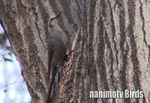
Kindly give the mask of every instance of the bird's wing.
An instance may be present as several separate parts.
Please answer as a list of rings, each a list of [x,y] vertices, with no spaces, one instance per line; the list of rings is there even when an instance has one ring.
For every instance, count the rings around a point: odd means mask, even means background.
[[[48,45],[48,79],[50,79],[50,77],[51,65],[53,53],[53,46],[51,42],[49,42]]]

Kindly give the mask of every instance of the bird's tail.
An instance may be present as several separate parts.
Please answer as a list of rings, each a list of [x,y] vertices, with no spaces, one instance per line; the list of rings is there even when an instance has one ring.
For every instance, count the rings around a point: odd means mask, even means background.
[[[55,91],[55,87],[59,88],[57,87],[59,87],[59,83],[60,77],[59,72],[57,67],[53,67],[55,68],[52,68],[52,72],[51,76],[52,74],[51,78],[52,77],[49,82],[49,88],[48,92],[47,103],[52,103],[52,98]]]

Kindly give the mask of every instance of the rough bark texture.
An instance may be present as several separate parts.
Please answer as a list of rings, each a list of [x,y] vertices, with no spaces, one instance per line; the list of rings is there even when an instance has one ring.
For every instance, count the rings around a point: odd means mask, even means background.
[[[32,103],[44,103],[47,93],[48,87],[46,78],[47,76],[47,40],[48,34],[47,27],[47,23],[49,15],[52,11],[56,12],[60,11],[64,12],[60,20],[60,25],[68,34],[72,36],[71,41],[72,41],[79,27],[80,30],[75,49],[74,56],[71,67],[69,61],[63,71],[63,76],[60,83],[60,101],[63,103],[150,103],[150,34],[150,0],[0,0],[0,16],[3,21],[12,45],[17,57],[18,57],[22,67],[25,80],[28,85],[29,90],[32,97]],[[144,90],[144,98],[140,99],[117,98],[113,99],[89,99],[89,90],[104,90],[123,90],[127,89],[138,90]]]

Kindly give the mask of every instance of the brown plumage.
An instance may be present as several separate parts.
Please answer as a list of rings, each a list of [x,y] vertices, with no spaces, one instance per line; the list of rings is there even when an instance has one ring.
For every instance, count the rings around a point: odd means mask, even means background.
[[[53,91],[54,84],[56,73],[60,74],[58,72],[58,68],[62,66],[66,55],[68,40],[68,38],[61,28],[59,26],[57,22],[58,22],[57,20],[60,14],[60,13],[57,15],[51,15],[51,16],[48,23],[48,30],[49,34],[48,41],[49,39],[48,46],[48,71],[49,85],[49,89],[48,94],[47,103],[51,103],[52,98],[54,89]]]

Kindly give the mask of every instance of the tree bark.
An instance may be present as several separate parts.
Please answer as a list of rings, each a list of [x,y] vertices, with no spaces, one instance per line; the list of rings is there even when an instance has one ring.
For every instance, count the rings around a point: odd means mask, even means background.
[[[65,62],[65,69],[64,67],[60,83],[59,101],[63,103],[150,103],[150,34],[150,1],[148,0],[65,0],[27,0],[0,0],[0,16],[3,21],[5,27],[13,48],[22,67],[24,77],[31,95],[33,103],[42,103],[46,100],[48,88],[47,71],[47,49],[48,37],[47,24],[49,16],[51,12],[64,12],[59,21],[62,28],[70,37],[72,42],[80,27],[80,29],[71,61]],[[113,91],[120,90],[124,91],[125,89],[138,90],[142,90],[144,93],[144,97],[140,99],[138,98],[114,98],[106,99],[102,98],[92,99],[90,97],[90,91],[112,90]]]

